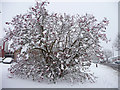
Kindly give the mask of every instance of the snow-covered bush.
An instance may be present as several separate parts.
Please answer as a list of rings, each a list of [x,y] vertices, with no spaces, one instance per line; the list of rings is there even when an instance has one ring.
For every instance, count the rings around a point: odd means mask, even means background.
[[[88,79],[93,82],[94,82],[94,76],[88,72],[91,62],[91,57],[94,53],[99,59],[103,59],[103,53],[102,49],[100,45],[100,40],[102,40],[108,42],[105,32],[106,32],[106,26],[107,26],[109,22],[105,17],[99,24],[93,15],[87,14],[83,16],[77,15],[70,16],[65,13],[62,15],[63,14],[51,13],[53,14],[48,13],[48,12],[45,7],[45,6],[50,3],[46,2],[42,2],[38,3],[38,1],[35,6],[30,8],[29,10],[26,14],[20,15],[22,14],[15,16],[11,22],[6,22],[10,27],[9,26],[6,30],[5,28],[6,34],[5,40],[8,40],[12,42],[11,45],[11,50],[14,51],[20,51],[20,54],[18,54],[17,63],[11,66],[9,70],[11,74],[26,78],[31,78],[34,80],[39,80],[46,79],[55,82],[59,79],[68,79],[68,77],[71,81],[75,80],[79,80],[82,81]]]

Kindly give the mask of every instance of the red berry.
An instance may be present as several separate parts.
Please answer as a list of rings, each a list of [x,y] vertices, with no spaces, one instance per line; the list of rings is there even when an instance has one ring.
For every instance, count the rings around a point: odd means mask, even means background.
[[[54,31],[53,34],[55,34]]]
[[[86,30],[89,31],[89,29]]]
[[[6,24],[9,24],[7,21]]]

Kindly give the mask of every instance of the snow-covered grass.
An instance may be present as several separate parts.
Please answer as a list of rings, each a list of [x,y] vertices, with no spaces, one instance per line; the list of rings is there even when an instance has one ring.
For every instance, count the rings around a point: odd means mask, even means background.
[[[39,82],[26,79],[23,79],[15,77],[13,78],[9,77],[8,68],[11,65],[7,64],[0,64],[0,66],[4,67],[3,68],[2,77],[2,88],[118,88],[118,72],[109,67],[102,65],[98,65],[98,67],[95,67],[95,64],[92,64],[90,68],[90,69],[94,74],[97,78],[96,77],[96,82],[94,83],[87,82],[83,83],[84,84],[78,82],[76,83],[70,84],[72,83],[64,81],[58,82],[55,84],[52,83],[51,85],[49,82],[49,84],[45,82]]]

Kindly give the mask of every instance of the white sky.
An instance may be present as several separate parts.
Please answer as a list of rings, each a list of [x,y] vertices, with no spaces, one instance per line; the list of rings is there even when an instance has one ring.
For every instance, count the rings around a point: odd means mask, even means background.
[[[78,0],[69,0],[69,2],[64,0],[58,1],[60,0],[47,0],[51,2],[50,3],[47,7],[47,8],[49,11],[49,12],[66,13],[71,14],[69,15],[77,14],[84,15],[85,13],[92,14],[95,16],[98,21],[100,21],[105,17],[107,17],[110,21],[110,23],[108,27],[107,28],[107,33],[108,39],[111,39],[111,42],[106,44],[107,43],[102,43],[103,47],[109,49],[107,48],[111,49],[113,41],[114,41],[118,32],[118,5],[117,1],[119,0],[115,0],[116,1],[117,2],[113,2],[114,0],[92,0],[92,1],[93,2],[90,2],[91,0],[87,1],[89,0],[81,0],[78,3]],[[34,2],[29,2],[26,0],[18,0],[19,1],[21,2],[16,2],[17,0],[15,1],[16,0],[12,0],[12,2],[9,1],[11,0],[5,0],[0,3],[0,11],[2,11],[2,13],[0,13],[0,23],[3,23],[1,24],[0,25],[0,37],[3,37],[4,35],[4,33],[3,28],[6,27],[5,22],[7,21],[11,21],[12,17],[16,16],[18,14],[25,13],[28,9],[30,6],[34,5]],[[35,0],[31,0],[29,1],[33,1]],[[50,1],[55,1],[53,2]],[[95,1],[100,1],[98,2]]]

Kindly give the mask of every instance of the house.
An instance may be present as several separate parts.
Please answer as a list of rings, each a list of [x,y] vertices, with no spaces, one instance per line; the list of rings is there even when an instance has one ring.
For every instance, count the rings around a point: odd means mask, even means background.
[[[6,42],[8,41],[4,42],[1,37],[0,39],[0,57],[3,57],[1,58],[5,57],[5,53],[8,52],[8,42]]]

